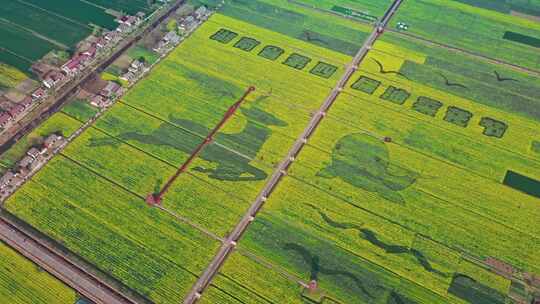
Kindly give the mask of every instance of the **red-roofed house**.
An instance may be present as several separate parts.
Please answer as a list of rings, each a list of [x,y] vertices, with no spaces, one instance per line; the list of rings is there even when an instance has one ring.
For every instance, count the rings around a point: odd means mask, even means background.
[[[21,104],[17,104],[12,108],[10,109],[9,114],[14,118],[16,117],[23,112],[25,108]]]
[[[62,66],[62,70],[69,75],[73,75],[79,72],[79,71],[82,67],[82,63],[87,59],[87,55],[77,55],[72,58],[66,63]]]
[[[41,87],[37,89],[32,93],[32,96],[33,100],[36,100],[44,98],[46,95],[46,91]]]
[[[10,114],[8,112],[4,112],[0,114],[0,127],[4,127],[12,118]]]
[[[28,96],[26,96],[20,103],[24,108],[28,108],[33,102],[32,97]]]
[[[88,56],[89,58],[93,58],[95,56],[97,48],[96,44],[92,44],[90,48],[82,53],[84,55]]]

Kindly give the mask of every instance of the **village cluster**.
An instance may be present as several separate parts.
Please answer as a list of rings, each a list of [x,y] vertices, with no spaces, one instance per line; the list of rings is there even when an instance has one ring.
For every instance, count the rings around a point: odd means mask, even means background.
[[[6,171],[3,176],[0,177],[0,201],[1,201],[10,194],[29,177],[42,166],[53,156],[56,149],[64,144],[66,140],[63,136],[56,134],[50,134],[43,142],[41,145],[30,148],[24,157],[18,161],[17,166],[12,170]]]
[[[100,37],[93,37],[95,41],[90,41],[89,45],[85,50],[77,52],[76,54],[60,67],[47,66],[37,64],[33,66],[33,70],[41,77],[41,86],[33,91],[30,96],[27,96],[17,103],[11,102],[3,104],[0,115],[0,128],[4,129],[26,114],[33,106],[43,100],[50,94],[52,94],[95,62],[99,54],[104,53],[118,45],[125,38],[142,24],[145,14],[140,12],[133,16],[126,15],[116,19],[119,25],[115,30],[103,32]],[[94,101],[108,96],[99,95]],[[102,106],[109,103],[100,101],[98,105]]]
[[[211,15],[212,11],[208,9],[204,6],[200,6],[191,14],[187,16],[180,18],[178,24],[178,28],[174,30],[169,31],[159,42],[153,49],[157,54],[163,55],[169,52],[173,48],[177,45],[203,22]]]

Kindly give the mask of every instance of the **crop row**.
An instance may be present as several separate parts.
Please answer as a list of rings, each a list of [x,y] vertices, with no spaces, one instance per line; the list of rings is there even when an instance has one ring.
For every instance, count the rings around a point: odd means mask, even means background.
[[[28,260],[4,244],[0,242],[0,297],[4,303],[21,304],[33,303],[38,304],[69,304],[74,303],[77,299],[75,292]]]

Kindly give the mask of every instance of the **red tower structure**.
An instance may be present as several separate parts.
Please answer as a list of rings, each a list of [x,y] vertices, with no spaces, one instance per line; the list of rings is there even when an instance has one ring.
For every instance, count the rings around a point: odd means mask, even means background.
[[[207,136],[196,148],[188,158],[178,169],[174,175],[172,176],[158,193],[151,193],[147,195],[146,200],[147,204],[151,206],[161,205],[163,197],[167,192],[176,179],[184,172],[185,172],[194,159],[200,154],[204,147],[210,144],[214,139],[215,135],[234,114],[244,101],[251,92],[255,91],[255,86],[250,86],[241,97],[238,101],[237,101],[231,106],[229,108],[222,119],[211,131]]]

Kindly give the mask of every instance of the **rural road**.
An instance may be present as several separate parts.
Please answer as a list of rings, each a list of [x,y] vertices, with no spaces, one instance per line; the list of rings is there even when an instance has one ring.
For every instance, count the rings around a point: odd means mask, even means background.
[[[83,296],[97,304],[101,303],[106,304],[130,304],[139,303],[126,296],[119,292],[114,288],[104,283],[93,275],[80,268],[59,252],[52,249],[44,242],[35,237],[30,233],[21,229],[17,224],[6,219],[2,215],[0,218],[0,238],[8,245],[77,291]]]
[[[246,213],[231,233],[225,240],[213,259],[194,285],[184,300],[184,304],[189,304],[196,303],[226,260],[229,255],[234,249],[241,237],[278,184],[281,179],[286,175],[289,168],[316,129],[347,83],[362,61],[388,24],[390,20],[401,4],[403,0],[395,0],[371,33],[348,66],[345,72],[319,109],[312,118],[300,137],[297,139],[285,158],[276,169]]]

